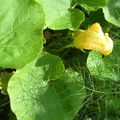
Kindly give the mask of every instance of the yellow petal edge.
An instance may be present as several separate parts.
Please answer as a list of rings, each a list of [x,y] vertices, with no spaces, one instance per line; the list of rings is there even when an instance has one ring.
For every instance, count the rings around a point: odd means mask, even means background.
[[[74,38],[73,43],[74,47],[78,49],[82,49],[93,50],[99,52],[104,55],[108,55],[112,52],[113,48],[113,42],[111,38],[109,37],[108,33],[106,33],[104,34],[101,27],[99,23],[94,23],[94,24],[90,26],[87,30],[77,30],[74,34]]]

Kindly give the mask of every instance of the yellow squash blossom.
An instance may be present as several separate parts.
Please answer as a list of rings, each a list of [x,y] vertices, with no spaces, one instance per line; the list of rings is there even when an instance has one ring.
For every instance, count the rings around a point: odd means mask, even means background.
[[[109,37],[108,33],[106,33],[104,34],[101,27],[99,23],[93,23],[95,24],[91,25],[91,27],[86,30],[79,30],[74,33],[74,37],[73,44],[75,48],[82,49],[93,50],[99,52],[104,55],[108,55],[112,52],[113,46],[113,42],[111,38]]]

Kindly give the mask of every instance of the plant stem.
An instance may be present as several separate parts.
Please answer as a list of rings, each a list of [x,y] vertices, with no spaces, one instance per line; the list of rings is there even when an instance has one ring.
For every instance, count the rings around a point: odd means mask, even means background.
[[[58,52],[59,52],[65,49],[69,48],[74,47],[72,43],[70,44],[69,44],[59,49],[52,49],[54,50]]]

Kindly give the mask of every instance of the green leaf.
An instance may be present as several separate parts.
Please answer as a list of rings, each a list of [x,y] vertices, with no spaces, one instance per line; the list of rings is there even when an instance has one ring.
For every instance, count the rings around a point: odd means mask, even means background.
[[[90,11],[96,10],[103,7],[107,4],[107,0],[77,0],[77,4],[78,3],[87,10]],[[74,1],[75,0],[73,0],[73,1]]]
[[[109,55],[105,57],[101,57],[103,56],[98,53],[93,51],[91,52],[90,53],[87,61],[87,65],[93,75],[96,75],[100,77],[104,77],[114,80],[119,80],[120,74],[120,51],[119,53],[120,46],[120,42],[119,40],[114,42],[114,47],[113,52]]]
[[[21,69],[17,70],[17,71],[10,80],[8,86],[8,91],[10,98],[11,103],[11,107],[13,111],[16,115],[18,120],[72,120],[73,118],[81,107],[82,106],[82,102],[85,96],[84,82],[80,74],[71,70],[66,70],[62,77],[58,80],[54,79],[58,79],[63,72],[63,65],[61,61],[58,57],[51,55],[47,53],[43,53],[39,58],[38,60],[32,62]],[[52,69],[51,73],[54,74],[51,81],[49,78],[49,75],[48,70]],[[49,62],[48,60],[49,57]]]
[[[33,1],[35,0],[0,0],[0,67],[5,68],[20,68],[22,67],[29,62],[33,60],[42,49],[42,31],[44,24],[44,13],[42,7],[38,4]]]
[[[104,63],[104,59],[103,61],[102,55],[94,51],[90,52],[90,53],[87,60],[87,64],[88,68],[90,71],[92,75],[100,77],[109,77],[107,78],[111,77],[111,73],[109,69],[107,69],[105,64]]]
[[[71,0],[35,0],[43,6],[45,12],[45,16],[46,20],[45,19],[46,27],[48,27],[55,30],[65,29],[69,29],[73,30],[78,29],[80,24],[82,23],[84,19],[84,15],[83,12],[79,11],[81,10],[75,9],[70,8]]]
[[[103,9],[104,14],[107,21],[115,25],[120,27],[120,0],[108,0],[108,3]]]

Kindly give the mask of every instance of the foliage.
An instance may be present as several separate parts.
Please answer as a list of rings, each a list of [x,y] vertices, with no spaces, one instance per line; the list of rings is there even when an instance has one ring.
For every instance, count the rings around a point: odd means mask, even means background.
[[[120,35],[119,31],[120,23],[120,0],[46,0],[0,0],[0,120],[86,120],[90,119],[95,120],[116,120],[120,119],[120,51],[119,53],[120,45]],[[104,32],[108,32],[114,43],[114,48],[111,54],[107,56],[104,56],[97,52],[88,50],[82,50],[74,48],[72,45],[74,38],[73,34],[79,29],[86,29],[94,23],[99,22]]]

